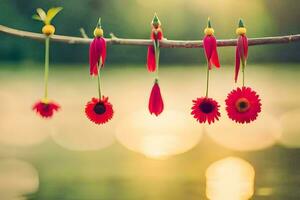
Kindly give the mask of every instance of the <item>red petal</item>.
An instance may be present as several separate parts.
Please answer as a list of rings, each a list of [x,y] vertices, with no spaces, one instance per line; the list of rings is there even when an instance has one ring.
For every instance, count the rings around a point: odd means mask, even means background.
[[[150,72],[154,72],[156,70],[156,66],[155,55],[154,47],[151,45],[152,46],[148,46],[147,61],[147,65],[149,73]]]
[[[104,38],[100,38],[101,40],[101,46],[102,52],[101,56],[102,62],[101,68],[103,68],[105,64],[106,58],[106,42]]]
[[[91,42],[89,50],[89,55],[90,71],[90,75],[97,75],[98,73],[97,66],[100,55],[97,53],[96,42],[96,38]]]
[[[245,51],[244,47],[244,43],[243,36],[239,36],[241,37],[238,37],[237,43],[237,47],[239,51],[239,54],[241,59],[244,58],[245,58],[245,54],[244,49]]]
[[[203,45],[205,52],[205,53],[207,60],[209,69],[211,69],[212,65],[216,66],[218,68],[220,67],[219,58],[218,59],[217,45],[216,38],[213,36],[205,36],[203,40]]]
[[[161,40],[163,37],[163,33],[161,28],[156,28],[158,29],[153,28],[151,32],[150,38],[153,40]]]
[[[220,65],[218,55],[217,49],[215,48],[212,54],[211,60],[212,64],[216,66],[218,68],[220,68]]]
[[[163,111],[164,107],[164,105],[160,90],[160,88],[157,82],[153,85],[153,87],[150,95],[148,109],[149,107],[149,111],[152,115],[153,113],[157,116]]]
[[[211,65],[212,65],[211,61],[212,51],[213,53],[212,42],[210,36],[205,36],[203,40],[203,45],[205,53],[205,54],[207,61],[209,69],[211,69]]]
[[[106,55],[106,42],[104,38],[93,38],[95,39],[91,42],[89,52],[90,70],[90,74],[96,76],[98,75],[98,64],[100,60],[100,58],[102,59],[102,63],[101,67],[103,67],[105,63]]]
[[[240,68],[240,57],[239,48],[236,48],[236,56],[235,60],[236,58],[235,67],[235,82],[237,82],[239,70]]]
[[[246,36],[242,36],[244,51],[244,55],[246,60],[248,57],[248,40]]]

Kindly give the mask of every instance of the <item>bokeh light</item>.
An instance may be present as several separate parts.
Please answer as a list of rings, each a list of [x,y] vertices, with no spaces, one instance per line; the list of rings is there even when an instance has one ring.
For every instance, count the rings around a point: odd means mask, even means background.
[[[281,134],[282,130],[279,120],[268,114],[264,112],[260,113],[256,121],[248,124],[239,124],[231,121],[223,111],[221,120],[209,126],[206,126],[205,129],[210,137],[217,143],[221,145],[230,149],[242,151],[260,150],[271,146],[276,143]]]
[[[6,87],[1,89],[0,95],[1,101],[0,108],[1,112],[0,129],[0,142],[8,145],[25,146],[29,146],[41,143],[46,139],[53,130],[53,122],[50,120],[42,119],[36,114],[32,110],[32,106],[37,99],[33,99],[35,97],[27,94],[34,94],[38,92],[30,83],[25,81],[21,83],[13,83],[10,85],[6,85]]]
[[[299,148],[300,146],[300,125],[299,121],[300,117],[300,109],[298,109],[286,113],[281,117],[281,121],[283,129],[283,132],[280,138],[280,143],[287,147],[294,148]]]
[[[33,193],[37,191],[39,186],[39,177],[37,172],[35,168],[30,164],[26,162],[21,160],[11,159],[4,159],[0,161],[0,199],[12,200],[16,199],[25,199],[21,196]]]
[[[206,171],[206,195],[209,199],[214,200],[247,200],[251,198],[254,192],[254,182],[255,172],[253,167],[247,162],[239,158],[233,157],[230,157],[217,161],[210,165]]]
[[[72,87],[66,83],[61,85],[61,92],[57,93],[56,97],[61,97],[60,105],[63,105],[62,112],[57,113],[55,117],[54,116],[52,120],[55,125],[55,131],[51,132],[51,137],[55,143],[67,149],[72,150],[80,151],[97,150],[105,148],[109,146],[114,143],[115,115],[113,120],[108,123],[101,125],[95,124],[89,120],[85,115],[85,106],[88,100],[84,101],[83,96],[86,96],[93,87],[88,90],[83,86],[76,85],[76,88],[70,89],[66,89]]]
[[[179,111],[169,110],[165,110],[161,115],[157,117],[149,114],[145,109],[141,111],[138,111],[119,121],[116,131],[116,136],[119,142],[131,150],[142,153],[148,157],[159,159],[163,159],[173,155],[183,153],[193,148],[200,140],[202,136],[202,127],[192,120],[189,120],[190,116]]]

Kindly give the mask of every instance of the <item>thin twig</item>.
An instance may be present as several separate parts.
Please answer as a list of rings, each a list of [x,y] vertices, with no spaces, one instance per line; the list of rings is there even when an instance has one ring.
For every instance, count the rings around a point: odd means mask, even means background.
[[[88,37],[84,29],[85,28],[81,28],[79,29],[81,34],[83,38],[88,38]]]
[[[248,38],[249,45],[260,45],[275,44],[288,43],[293,42],[300,41],[300,33],[295,35],[291,35],[271,37],[253,38]],[[161,48],[198,48],[203,47],[202,40],[171,40],[163,39],[160,43]],[[44,40],[45,36],[42,34],[31,32],[10,28],[6,26],[0,25],[0,32],[19,37],[28,38],[35,40]],[[152,45],[152,41],[149,39],[130,39],[118,38],[114,36],[110,39],[106,38],[107,44],[112,45],[128,45],[145,46]],[[89,38],[74,37],[70,36],[58,35],[54,35],[50,37],[52,41],[65,43],[72,44],[88,44],[93,40]],[[217,45],[220,47],[232,46],[236,46],[236,39],[226,39],[224,40],[217,40]]]

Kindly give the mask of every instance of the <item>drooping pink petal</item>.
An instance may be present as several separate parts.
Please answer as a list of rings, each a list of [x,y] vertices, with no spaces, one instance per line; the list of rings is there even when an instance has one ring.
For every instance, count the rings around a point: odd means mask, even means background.
[[[237,42],[237,47],[239,51],[240,59],[244,59],[245,58],[244,45],[243,36],[239,36]]]
[[[212,55],[213,49],[210,36],[205,36],[203,40],[203,45],[205,53],[206,59],[207,59],[207,63],[210,70],[212,68],[211,57]]]
[[[156,70],[156,66],[155,53],[153,45],[149,46],[148,45],[147,60],[147,67],[149,72],[154,72]]]
[[[245,67],[248,55],[248,41],[246,36],[244,35],[240,36],[239,37],[237,43],[237,48],[238,48],[240,53],[240,57],[243,67]]]
[[[106,42],[104,38],[97,38],[97,37],[91,42],[89,52],[90,71],[90,75],[95,76],[99,75],[98,74],[98,66],[101,58],[102,63],[101,66],[102,67],[104,66],[106,57]]]
[[[164,107],[163,99],[162,98],[160,88],[157,82],[158,81],[156,81],[152,88],[149,100],[149,104],[148,106],[150,114],[155,114],[157,117],[163,111]]]
[[[244,51],[245,61],[248,57],[248,40],[246,35],[243,35],[242,37],[243,43]]]
[[[106,58],[106,42],[104,38],[100,38],[101,44],[102,53],[101,54],[101,60],[102,58],[101,63],[101,68],[103,68],[105,64]]]
[[[218,59],[217,45],[216,38],[213,36],[205,36],[203,40],[203,45],[205,52],[206,57],[209,69],[213,68],[212,67],[212,65],[216,66],[218,68],[220,67],[219,58]]]
[[[215,48],[212,54],[211,61],[212,64],[218,68],[220,68],[220,65],[218,55],[217,48]]]
[[[235,64],[235,79],[234,77],[235,81],[236,82],[237,82],[239,70],[240,70],[240,59],[241,61],[239,49],[240,48],[236,47],[236,51]]]

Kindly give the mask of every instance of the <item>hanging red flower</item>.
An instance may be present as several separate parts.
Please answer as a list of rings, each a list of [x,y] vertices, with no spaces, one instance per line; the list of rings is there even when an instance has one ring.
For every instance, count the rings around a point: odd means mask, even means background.
[[[103,68],[105,63],[106,57],[106,42],[104,38],[103,37],[103,30],[101,27],[101,19],[100,17],[97,26],[94,31],[94,38],[90,45],[89,52],[90,71],[90,75],[95,76],[99,75],[98,74],[98,67],[100,64],[100,68]]]
[[[219,120],[220,115],[219,108],[220,107],[218,103],[218,102],[211,98],[205,97],[201,97],[203,98],[198,98],[195,100],[193,100],[193,105],[191,114],[192,114],[197,121],[201,123],[205,123],[206,121],[210,124],[215,122],[215,120]]]
[[[102,96],[102,99],[96,98],[92,98],[92,100],[87,103],[85,109],[86,117],[87,115],[88,119],[97,124],[103,124],[107,122],[112,119],[114,113],[112,104],[108,101],[108,97],[106,97]]]
[[[157,116],[163,112],[164,106],[163,100],[161,94],[160,88],[158,82],[157,78],[152,88],[149,100],[149,104],[148,106],[150,114],[155,114]]]
[[[149,72],[153,72],[156,71],[157,65],[158,65],[160,49],[159,45],[159,41],[161,41],[163,37],[163,33],[161,27],[161,23],[156,14],[155,15],[152,21],[152,27],[151,36],[150,36],[153,42],[153,45],[148,46],[147,59],[147,67]]]
[[[45,36],[45,55],[44,76],[44,83],[45,87],[44,94],[44,98],[33,105],[32,109],[43,118],[50,118],[53,116],[54,112],[59,110],[60,109],[60,105],[52,101],[48,101],[48,88],[49,66],[49,58],[50,40],[50,36],[52,36],[55,32],[55,28],[51,23],[51,22],[56,15],[62,10],[62,7],[53,7],[55,8],[51,8],[46,12],[40,8],[37,9],[37,14],[33,15],[33,19],[40,21],[44,23],[43,29],[42,27],[42,32]]]
[[[261,105],[259,97],[259,95],[249,87],[242,87],[232,91],[229,93],[227,99],[225,100],[226,104],[226,110],[229,118],[236,122],[241,123],[250,123],[250,122],[255,120],[260,112],[261,112]]]
[[[239,70],[240,70],[240,63],[242,63],[242,69],[244,73],[244,68],[245,68],[248,56],[248,40],[246,34],[246,29],[242,20],[240,19],[239,23],[239,27],[236,29],[236,33],[238,36],[236,50],[236,54],[235,73],[235,82],[237,82]]]
[[[87,118],[91,121],[97,124],[103,124],[107,122],[112,119],[114,113],[112,105],[108,100],[108,97],[102,96],[101,93],[101,84],[100,71],[103,67],[105,62],[106,54],[106,45],[105,40],[103,37],[103,30],[101,27],[101,18],[99,18],[96,28],[94,30],[94,35],[95,37],[93,41],[90,46],[90,74],[93,76],[97,76],[97,82],[99,98],[94,97],[86,104],[85,111]]]
[[[42,117],[45,118],[51,118],[54,112],[54,111],[58,111],[60,109],[60,105],[52,101],[44,100],[40,100],[33,105],[32,109],[38,114]]]
[[[213,65],[219,68],[220,66],[217,49],[217,44],[216,39],[213,34],[214,34],[214,30],[211,26],[211,23],[209,18],[208,21],[207,28],[204,29],[205,36],[203,40],[203,45],[207,62],[209,69],[211,69]]]

